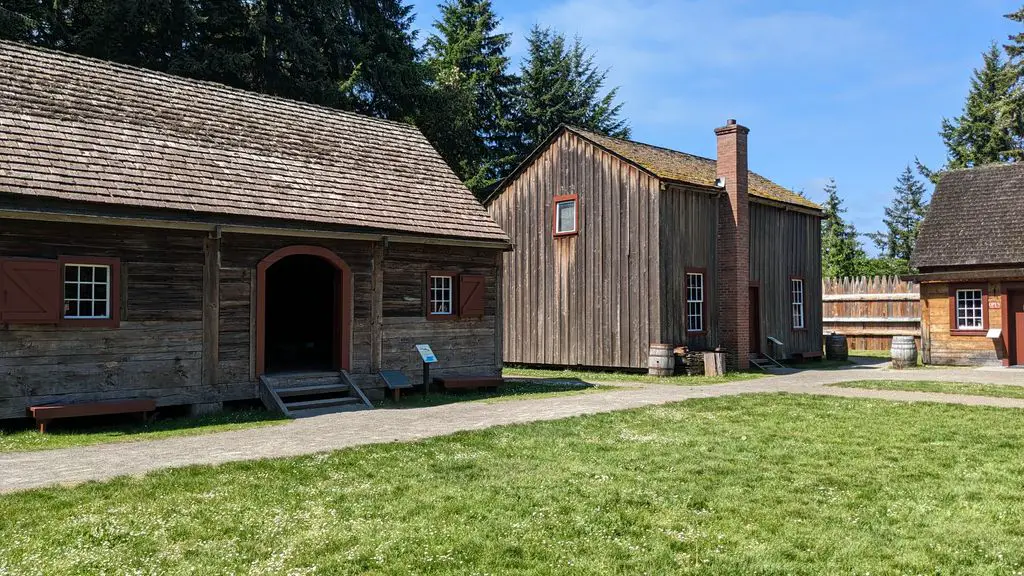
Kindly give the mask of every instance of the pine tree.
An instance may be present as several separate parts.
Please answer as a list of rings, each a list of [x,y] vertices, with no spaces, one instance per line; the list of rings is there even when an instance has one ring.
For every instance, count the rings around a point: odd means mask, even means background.
[[[422,114],[420,125],[448,162],[470,188],[478,193],[484,191],[508,170],[515,159],[513,116],[518,78],[508,72],[509,58],[505,55],[510,43],[510,34],[497,32],[500,20],[493,11],[490,0],[449,0],[440,6],[442,18],[434,23],[436,31],[426,42],[432,90],[434,94],[431,107]]]
[[[172,63],[170,73],[198,79],[215,81],[239,88],[255,90],[254,66],[259,49],[257,33],[253,26],[252,6],[245,0],[192,0],[195,17],[194,33],[186,42],[186,50],[181,58]]]
[[[628,138],[630,133],[627,121],[620,117],[622,104],[616,102],[617,87],[602,94],[608,70],[600,71],[580,39],[576,37],[570,45],[563,35],[544,28],[534,26],[528,39],[528,56],[522,71],[522,110],[519,132],[523,138],[521,153],[527,153],[560,125],[567,124],[618,137]]]
[[[882,257],[908,263],[914,248],[920,224],[927,210],[927,205],[924,200],[926,190],[924,184],[916,178],[909,164],[899,177],[893,189],[894,195],[891,205],[885,208],[884,231],[869,234],[880,251]]]
[[[834,179],[830,179],[824,190],[827,197],[823,205],[824,217],[821,224],[822,260],[822,273],[825,278],[840,277],[850,277],[860,275],[865,269],[866,255],[858,240],[855,227],[845,221],[842,215],[846,212]]]
[[[968,95],[961,115],[951,120],[943,119],[941,134],[947,149],[947,169],[972,167],[992,163],[1012,161],[1021,158],[1019,136],[1022,132],[1017,114],[1012,109],[1012,94],[1015,82],[1013,67],[1003,60],[1001,49],[993,44],[983,56],[983,66],[975,70]]]

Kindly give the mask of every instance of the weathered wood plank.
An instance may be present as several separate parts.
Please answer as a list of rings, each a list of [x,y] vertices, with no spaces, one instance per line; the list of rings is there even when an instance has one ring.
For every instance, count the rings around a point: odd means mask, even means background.
[[[213,387],[217,386],[217,375],[220,331],[219,327],[220,315],[220,270],[221,240],[218,232],[204,241],[205,261],[203,279],[203,343],[202,366],[202,383],[206,386]]]

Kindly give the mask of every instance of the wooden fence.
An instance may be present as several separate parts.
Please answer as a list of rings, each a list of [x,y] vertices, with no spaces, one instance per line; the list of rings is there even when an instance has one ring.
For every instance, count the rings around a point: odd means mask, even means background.
[[[895,277],[858,278],[826,279],[822,281],[823,307],[823,332],[827,334],[834,333],[846,335],[850,349],[884,350],[889,348],[892,336],[907,335],[920,338],[921,305],[918,284],[911,282],[904,282]]]

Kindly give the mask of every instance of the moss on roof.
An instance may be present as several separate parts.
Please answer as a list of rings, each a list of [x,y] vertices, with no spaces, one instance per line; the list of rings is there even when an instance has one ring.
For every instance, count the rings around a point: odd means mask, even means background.
[[[574,127],[567,127],[567,129],[645,169],[661,179],[714,187],[717,172],[715,160],[643,143],[601,135]],[[749,175],[749,194],[760,198],[804,207],[817,210],[822,210],[819,205],[751,171]]]

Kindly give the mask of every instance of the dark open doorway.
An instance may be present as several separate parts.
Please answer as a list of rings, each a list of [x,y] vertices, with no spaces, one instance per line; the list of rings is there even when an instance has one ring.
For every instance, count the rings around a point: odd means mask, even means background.
[[[266,372],[331,370],[339,369],[338,340],[340,336],[339,311],[340,270],[322,257],[305,254],[295,254],[281,259],[267,268],[265,282],[265,326],[264,359]]]
[[[748,307],[749,315],[749,339],[750,353],[758,355],[762,354],[761,339],[760,312],[760,306],[759,287],[755,286],[749,286],[749,303]]]

